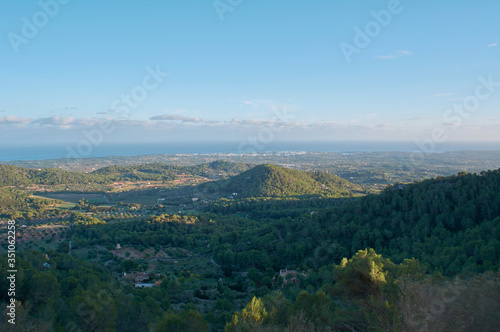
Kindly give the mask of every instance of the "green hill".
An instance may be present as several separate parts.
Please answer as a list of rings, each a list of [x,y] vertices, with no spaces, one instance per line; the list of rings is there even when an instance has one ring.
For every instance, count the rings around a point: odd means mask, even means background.
[[[263,164],[228,179],[218,181],[214,184],[206,184],[200,185],[200,189],[217,187],[220,192],[228,194],[237,193],[239,197],[273,197],[307,195],[320,195],[342,197],[351,197],[355,191],[362,191],[361,187],[346,180],[332,174],[319,172],[307,172],[291,169],[269,164]]]
[[[224,178],[238,174],[254,166],[253,164],[238,163],[219,160],[217,161],[191,166],[180,166],[157,163],[129,166],[112,166],[103,168],[95,171],[90,174],[104,176],[115,179],[121,179],[125,178],[133,180],[170,180],[175,179],[177,174],[183,173],[188,174],[202,176],[213,179]]]
[[[182,173],[202,176],[214,179],[225,178],[235,175],[247,170],[254,166],[251,164],[237,163],[225,161],[216,161],[209,163],[205,163],[193,166],[177,166],[158,163],[129,166],[112,166],[103,168],[90,173],[72,172],[60,169],[51,168],[45,169],[32,169],[7,165],[0,165],[0,186],[18,186],[34,184],[50,185],[94,183],[103,184],[107,184],[117,181],[125,180],[134,181],[157,181],[172,180]]]

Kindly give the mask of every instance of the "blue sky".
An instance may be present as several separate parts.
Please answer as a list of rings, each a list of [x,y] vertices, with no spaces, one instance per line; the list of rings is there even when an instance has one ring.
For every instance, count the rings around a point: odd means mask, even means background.
[[[500,1],[408,1],[304,1],[224,0],[126,1],[66,0],[18,1],[0,0],[0,144],[77,142],[100,129],[105,142],[201,141],[220,140],[239,141],[253,135],[264,140],[424,140],[439,136],[451,141],[500,141],[500,83],[500,52]],[[363,32],[366,45],[360,44],[357,30]],[[346,56],[345,46],[358,50]],[[374,18],[378,15],[386,20],[383,25]],[[102,131],[103,122],[112,129]]]

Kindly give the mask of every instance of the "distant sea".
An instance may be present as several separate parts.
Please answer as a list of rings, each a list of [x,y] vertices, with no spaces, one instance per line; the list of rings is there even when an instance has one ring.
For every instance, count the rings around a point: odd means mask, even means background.
[[[333,152],[343,153],[356,152],[409,152],[418,151],[419,147],[413,142],[384,142],[339,141],[335,142],[275,142],[261,146],[257,150],[247,145],[241,150],[240,146],[241,142],[226,142],[152,143],[130,144],[104,144],[92,147],[90,153],[81,154],[82,157],[132,156],[158,154],[194,154],[233,153],[271,152],[288,151]],[[54,159],[65,158],[69,155],[67,145],[48,145],[38,146],[34,145],[6,146],[0,145],[0,161]],[[466,150],[500,150],[500,142],[450,142],[436,145],[434,152],[461,151]],[[69,144],[71,148],[76,151],[76,144]]]

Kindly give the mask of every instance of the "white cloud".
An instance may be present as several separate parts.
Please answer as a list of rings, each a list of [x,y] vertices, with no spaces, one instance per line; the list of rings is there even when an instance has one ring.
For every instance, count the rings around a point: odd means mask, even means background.
[[[409,56],[413,55],[413,53],[409,51],[403,50],[399,50],[395,52],[390,54],[384,55],[375,56],[376,58],[383,59],[393,59],[398,58],[404,56]]]
[[[417,121],[424,120],[433,119],[433,117],[419,116],[414,116],[416,117],[406,118],[403,120],[408,121]]]
[[[392,59],[396,58],[396,56],[392,54],[388,55],[385,55],[375,56],[376,58],[383,59]]]
[[[22,118],[11,115],[0,117],[0,132],[11,132],[22,133],[25,140],[31,142],[38,139],[44,140],[44,137],[64,137],[71,141],[81,139],[83,130],[89,131],[98,127],[100,123],[106,121],[116,129],[105,139],[109,141],[127,141],[137,137],[141,141],[154,141],[163,139],[196,140],[217,139],[234,141],[256,136],[263,128],[271,128],[276,140],[355,139],[362,137],[369,139],[410,139],[421,137],[416,135],[425,135],[428,128],[428,117],[418,116],[401,119],[407,121],[406,125],[397,125],[383,121],[377,121],[376,114],[367,114],[364,118],[360,118],[347,122],[321,121],[317,119],[311,119],[307,122],[283,121],[277,118],[259,119],[234,118],[226,121],[221,121],[169,114],[154,116],[164,120],[134,120],[126,118],[85,118],[63,117]],[[461,131],[467,130],[464,126],[460,127],[457,123],[443,123],[443,128],[451,128],[455,127]],[[498,128],[498,123],[495,128],[485,131],[493,137],[499,137],[493,130]],[[477,131],[468,128],[472,135],[477,135]],[[490,120],[489,125],[497,122]],[[486,129],[481,123],[479,126]]]
[[[59,126],[66,127],[72,124],[76,121],[76,119],[72,117],[62,117],[55,116],[51,117],[48,117],[35,119],[30,123],[45,126]]]
[[[179,115],[169,114],[167,113],[165,114],[151,117],[150,120],[159,121],[157,120],[174,121],[179,121],[185,123],[183,122],[198,123],[203,122],[205,121],[197,117],[191,117]]]
[[[499,45],[496,43],[491,43],[493,44],[489,44],[488,47],[492,48],[490,47],[496,47]]]
[[[17,117],[15,116],[10,115],[8,116],[0,117],[0,125],[22,124],[26,124],[31,122],[32,120],[28,118]]]

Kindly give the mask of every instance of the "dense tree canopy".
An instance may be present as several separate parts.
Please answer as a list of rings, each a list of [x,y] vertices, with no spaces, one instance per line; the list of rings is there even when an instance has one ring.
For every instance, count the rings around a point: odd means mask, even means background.
[[[247,197],[218,200],[209,204],[206,210],[189,213],[161,213],[125,221],[103,221],[91,213],[92,205],[83,199],[77,207],[90,212],[68,214],[72,249],[86,251],[89,260],[101,255],[91,263],[68,255],[68,242],[60,242],[58,250],[24,251],[18,255],[18,300],[19,326],[25,330],[108,330],[131,331],[144,330],[201,331],[223,329],[231,331],[270,330],[306,331],[323,330],[388,331],[425,330],[430,326],[453,326],[455,330],[474,328],[473,322],[459,317],[472,315],[477,325],[488,331],[498,317],[498,273],[500,266],[500,170],[436,178],[410,184],[394,184],[378,194],[355,197],[350,183],[330,174],[300,172],[264,164],[223,182],[223,190],[238,192]],[[125,271],[148,271],[148,261],[114,256],[111,252],[117,243],[125,246],[158,252],[162,248],[179,251],[189,250],[195,258],[203,258],[218,269],[206,277],[215,280],[210,286],[192,272],[182,271],[181,275],[163,274],[161,287],[139,289],[119,281]],[[48,203],[16,189],[0,188],[0,212],[4,218],[35,218],[37,212],[48,210]],[[165,165],[145,165],[132,168],[110,168],[82,176],[111,179],[119,174],[150,174],[164,178],[172,174]],[[41,181],[41,174],[23,169],[3,167],[6,183]],[[0,262],[0,302],[7,303],[7,268],[5,254]],[[219,163],[200,166],[196,172],[229,171],[235,167],[240,171],[248,166]],[[184,282],[188,278],[196,279],[196,289],[189,289]],[[191,301],[211,306],[212,310],[200,311]],[[66,176],[64,171],[49,171],[43,175],[54,181],[50,174]],[[466,301],[472,312],[463,312]],[[436,302],[445,309],[435,310]]]
[[[32,169],[19,167],[8,165],[0,165],[0,186],[23,186],[35,184],[46,185],[80,184],[89,183],[105,184],[123,180],[130,181],[163,181],[176,179],[177,175],[182,173],[207,177],[213,177],[218,178],[220,173],[226,176],[237,174],[248,169],[254,165],[221,161],[214,161],[216,162],[207,163],[194,166],[175,166],[156,163],[143,165],[129,166],[110,166],[95,171],[91,173],[71,172],[60,169],[49,168],[45,169]]]
[[[215,190],[226,193],[237,193],[238,197],[276,197],[306,195],[328,195],[336,197],[351,197],[354,191],[362,191],[361,187],[346,180],[338,177],[332,174],[320,172],[307,172],[291,169],[269,164],[257,166],[247,171],[226,180],[221,180],[211,184],[204,184],[199,187],[208,190]]]

